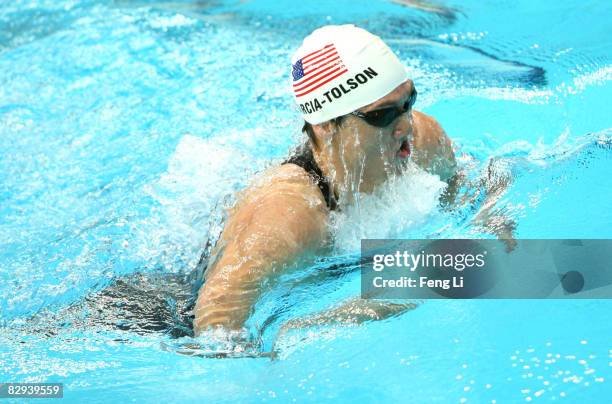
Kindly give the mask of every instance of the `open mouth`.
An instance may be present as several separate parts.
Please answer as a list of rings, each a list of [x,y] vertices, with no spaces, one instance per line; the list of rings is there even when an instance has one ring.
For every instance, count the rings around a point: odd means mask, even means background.
[[[410,146],[408,140],[404,140],[401,144],[400,148],[397,153],[397,156],[402,159],[405,159],[409,157],[411,153]]]

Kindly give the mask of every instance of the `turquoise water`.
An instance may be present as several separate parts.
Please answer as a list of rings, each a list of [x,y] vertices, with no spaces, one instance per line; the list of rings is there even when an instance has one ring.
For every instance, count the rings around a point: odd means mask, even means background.
[[[217,234],[221,208],[231,203],[231,192],[243,188],[252,174],[281,160],[301,140],[299,115],[288,90],[289,59],[303,37],[319,25],[351,22],[377,33],[394,48],[411,72],[420,96],[416,108],[437,117],[457,146],[459,164],[472,178],[479,178],[492,157],[514,181],[498,205],[517,225],[517,238],[611,238],[612,126],[609,103],[612,86],[612,7],[606,2],[444,2],[442,6],[417,9],[398,2],[337,2],[235,1],[187,2],[1,1],[0,10],[0,382],[53,381],[65,383],[65,398],[71,401],[246,401],[317,402],[327,398],[339,401],[480,402],[548,401],[607,402],[612,395],[612,303],[608,301],[430,301],[399,317],[358,327],[332,326],[277,334],[284,321],[323,310],[359,293],[359,276],[348,267],[362,237],[486,237],[470,224],[474,209],[444,212],[435,204],[442,185],[436,178],[420,172],[391,186],[385,196],[366,197],[356,209],[335,218],[337,245],[333,262],[348,266],[313,286],[279,288],[261,300],[249,325],[260,332],[260,350],[277,349],[278,358],[205,359],[177,354],[176,347],[193,341],[187,336],[177,340],[163,331],[139,333],[111,316],[107,323],[92,321],[99,306],[84,304],[88,297],[131,273],[163,275],[188,273],[196,266],[209,234]],[[326,267],[324,262],[303,274]]]

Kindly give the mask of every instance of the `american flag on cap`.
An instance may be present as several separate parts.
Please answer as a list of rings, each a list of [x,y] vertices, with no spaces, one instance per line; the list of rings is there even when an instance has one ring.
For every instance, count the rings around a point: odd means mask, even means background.
[[[327,44],[322,48],[310,53],[299,59],[296,63],[292,65],[293,87],[296,97],[301,97],[314,91],[327,83],[344,74],[348,71],[333,44]]]

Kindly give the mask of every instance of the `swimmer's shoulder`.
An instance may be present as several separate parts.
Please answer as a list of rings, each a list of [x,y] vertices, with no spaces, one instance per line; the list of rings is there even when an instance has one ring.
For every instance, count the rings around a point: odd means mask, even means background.
[[[294,164],[284,164],[273,167],[267,169],[256,176],[249,187],[243,193],[243,200],[259,199],[261,202],[290,204],[300,206],[303,210],[317,213],[326,212],[326,202],[319,188],[313,181],[309,174],[302,168]]]
[[[290,163],[286,163],[281,165],[269,168],[262,173],[261,174],[256,181],[257,184],[268,183],[273,184],[278,187],[293,186],[301,188],[308,193],[314,193],[320,196],[320,192],[317,186],[313,181],[309,173],[300,166]]]
[[[298,183],[302,185],[307,185],[314,186],[311,179],[309,174],[301,167],[295,164],[291,163],[286,163],[270,168],[265,171],[265,175],[275,178],[280,181],[286,181]]]
[[[447,181],[455,175],[457,166],[454,153],[452,142],[445,132],[443,128],[435,118],[415,110],[413,113],[413,143],[414,151],[412,159],[417,165],[434,174],[439,175],[443,181]]]
[[[420,111],[414,110],[413,113],[414,140],[423,146],[431,144],[439,145],[441,142],[451,147],[451,142],[441,125],[435,118]]]
[[[302,245],[302,249],[320,248],[327,238],[328,226],[328,210],[320,190],[314,185],[306,172],[298,166],[288,164],[269,169],[259,174],[241,194],[236,205],[231,209],[222,238],[237,241],[243,237],[254,241],[253,235],[263,235],[267,242],[258,249],[274,256],[274,251],[281,243],[284,249],[290,248],[285,244]]]

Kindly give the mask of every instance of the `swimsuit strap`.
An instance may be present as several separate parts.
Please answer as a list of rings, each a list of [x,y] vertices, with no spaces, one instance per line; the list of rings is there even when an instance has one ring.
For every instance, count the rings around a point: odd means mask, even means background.
[[[332,193],[330,184],[328,180],[323,174],[320,168],[314,158],[311,148],[306,144],[304,144],[297,149],[295,153],[281,164],[294,164],[304,169],[314,181],[321,191],[327,205],[330,210],[334,210],[337,206],[336,197]]]

